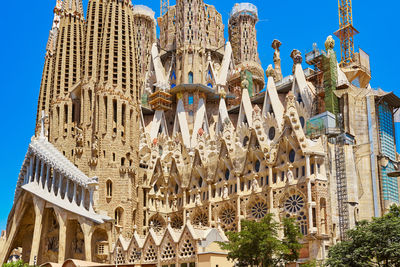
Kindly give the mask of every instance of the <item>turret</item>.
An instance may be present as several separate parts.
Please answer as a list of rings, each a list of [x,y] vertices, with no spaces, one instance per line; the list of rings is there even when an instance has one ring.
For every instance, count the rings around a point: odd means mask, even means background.
[[[136,5],[133,7],[134,25],[135,47],[136,77],[136,97],[138,102],[142,101],[140,98],[142,94],[144,88],[144,84],[147,71],[148,71],[151,57],[151,50],[153,43],[155,43],[157,39],[156,34],[156,22],[154,16],[155,13],[148,7],[141,5]]]
[[[264,80],[264,73],[260,63],[257,46],[257,36],[255,27],[258,20],[258,12],[257,7],[249,3],[234,4],[236,5],[232,9],[229,21],[229,41],[232,43],[233,55],[236,67],[239,71],[237,75],[233,77],[231,82],[237,86],[235,87],[240,87],[241,80],[246,79],[249,81],[249,85],[250,97],[256,94],[264,88],[265,81]]]

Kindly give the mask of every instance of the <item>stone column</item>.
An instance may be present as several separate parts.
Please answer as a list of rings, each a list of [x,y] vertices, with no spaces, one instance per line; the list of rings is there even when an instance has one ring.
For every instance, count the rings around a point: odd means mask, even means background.
[[[89,201],[89,211],[94,213],[93,204],[93,188],[90,188],[89,191],[90,200]]]
[[[268,180],[268,200],[270,212],[269,210],[270,213],[273,208],[273,192],[272,188],[273,174],[273,166],[268,166],[269,175]]]
[[[80,206],[84,208],[84,204],[85,196],[86,191],[84,186],[82,186],[81,198],[80,205]]]
[[[46,164],[46,170],[47,168],[46,177],[46,189],[48,193],[49,190],[50,174],[51,174],[50,169],[51,171],[51,166],[48,164]],[[53,186],[50,186],[50,191],[52,187]],[[54,178],[53,179],[54,181]],[[53,184],[53,181],[52,182]]]
[[[66,182],[66,188],[64,198],[65,199],[68,201],[69,201],[68,197],[69,187],[69,180],[67,177]]]
[[[72,203],[78,204],[76,202],[77,196],[76,198],[77,192],[77,186],[76,182],[73,182],[73,192]]]
[[[309,233],[311,234],[313,231],[313,224],[312,205],[312,195],[311,188],[310,169],[310,155],[305,155],[306,159],[306,172],[307,190],[307,196],[308,200],[307,203],[308,209]]]
[[[237,215],[238,221],[237,223],[238,227],[238,231],[241,231],[241,207],[240,202],[241,200],[239,195],[237,198]]]
[[[36,156],[36,161],[35,172],[35,176],[34,181],[37,182],[39,178],[38,177],[39,173],[38,175],[39,165],[39,161],[41,160],[37,157]]]
[[[211,227],[212,217],[211,218],[212,214],[211,212],[212,208],[211,198],[212,196],[212,186],[209,182],[208,187],[208,192],[209,196],[208,203],[208,219],[209,227]]]
[[[93,230],[92,224],[85,219],[79,219],[79,222],[84,236],[85,254],[85,260],[90,262],[92,261],[91,244],[92,236],[94,231]]]
[[[60,208],[56,207],[54,207],[55,212],[59,225],[59,244],[58,259],[58,263],[62,264],[65,260],[67,243],[66,245],[66,242],[67,222],[68,217],[66,212]]]
[[[63,176],[61,173],[58,173],[59,177],[59,182],[58,191],[57,189],[58,193],[57,197],[58,197],[62,198],[61,193],[62,195],[62,182],[64,177]]]
[[[37,265],[38,253],[39,251],[40,239],[42,227],[42,219],[45,202],[44,200],[35,196],[33,196],[33,202],[35,214],[35,222],[33,236],[29,264],[30,266],[35,265]]]
[[[44,168],[45,165],[43,160],[41,160],[41,168],[39,180],[39,184],[40,188],[43,188]]]

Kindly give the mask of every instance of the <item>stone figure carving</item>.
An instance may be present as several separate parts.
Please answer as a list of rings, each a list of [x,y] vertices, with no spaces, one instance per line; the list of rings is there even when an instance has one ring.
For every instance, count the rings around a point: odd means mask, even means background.
[[[252,191],[254,192],[258,190],[259,189],[259,185],[257,179],[257,177],[255,176],[252,181],[251,188]]]
[[[176,196],[175,196],[172,202],[172,209],[173,211],[177,211],[177,200]]]
[[[226,199],[228,198],[229,193],[226,181],[223,188],[223,198]]]
[[[287,181],[290,185],[291,184],[294,182],[294,176],[292,170],[293,167],[290,165],[288,170],[287,173]]]
[[[276,74],[274,77],[275,82],[281,81],[283,79],[281,67],[280,48],[280,47],[282,43],[278,40],[275,39],[272,44],[272,48],[275,50],[273,58]],[[269,77],[268,75],[267,77]]]
[[[201,199],[200,190],[198,190],[196,195],[195,198],[195,204],[197,205],[201,205]]]

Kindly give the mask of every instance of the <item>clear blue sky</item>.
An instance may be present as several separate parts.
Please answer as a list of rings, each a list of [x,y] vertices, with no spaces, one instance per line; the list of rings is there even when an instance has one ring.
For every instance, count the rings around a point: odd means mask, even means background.
[[[2,128],[0,132],[0,146],[2,150],[0,154],[0,229],[5,229],[8,214],[11,208],[17,179],[34,127],[38,97],[46,44],[53,17],[52,11],[56,0],[24,1],[3,1],[0,13],[0,50],[2,54],[0,68],[0,83],[3,94],[0,108],[2,116]],[[310,50],[314,41],[323,49],[326,37],[338,29],[338,11],[337,0],[282,0],[278,1],[262,0],[254,0],[250,1],[258,6],[260,21],[257,26],[260,58],[265,69],[272,61],[273,51],[270,46],[273,39],[278,39],[282,42],[281,53],[284,76],[291,74],[292,62],[289,56],[292,49],[298,49],[303,53]],[[356,48],[360,47],[370,54],[373,78],[371,82],[372,87],[380,87],[387,91],[394,91],[400,94],[399,82],[397,81],[400,61],[399,44],[399,19],[400,1],[394,1],[353,0],[354,26],[361,32],[355,39]],[[226,27],[230,10],[236,1],[230,0],[207,0],[207,4],[214,4],[223,17]],[[134,1],[134,4],[146,4],[159,14],[160,1],[152,0]],[[336,38],[336,50],[339,55],[339,42]],[[84,7],[87,8],[87,0],[84,0]]]

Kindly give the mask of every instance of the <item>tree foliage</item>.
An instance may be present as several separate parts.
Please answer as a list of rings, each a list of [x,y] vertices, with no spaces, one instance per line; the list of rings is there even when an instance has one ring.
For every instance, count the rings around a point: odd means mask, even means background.
[[[228,232],[227,235],[229,242],[219,242],[222,249],[229,251],[228,255],[228,259],[237,261],[240,266],[260,266],[264,267],[271,266],[284,266],[286,263],[296,261],[299,256],[299,250],[302,246],[298,241],[302,236],[298,227],[294,222],[294,220],[285,218],[283,222],[284,239],[279,239],[278,234],[280,227],[279,223],[275,222],[272,214],[268,214],[260,222],[243,220],[241,226],[241,232]]]
[[[371,222],[365,221],[360,222],[355,228],[350,230],[346,233],[348,240],[338,243],[329,250],[328,258],[326,264],[331,267],[341,266],[342,267],[353,267],[380,266],[384,267],[395,266],[400,266],[400,206],[392,206],[389,213],[379,218],[374,218]]]
[[[3,267],[28,267],[29,265],[25,263],[21,260],[18,260],[18,261],[6,263],[1,266]]]

